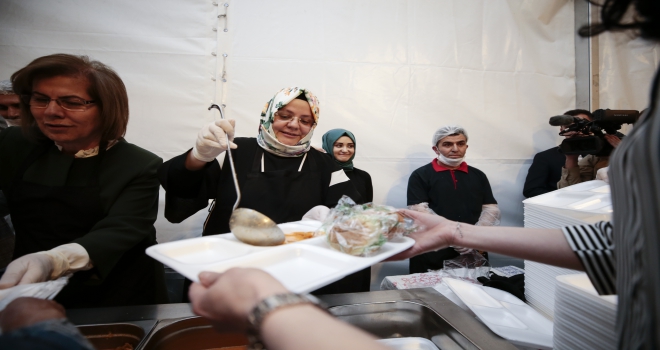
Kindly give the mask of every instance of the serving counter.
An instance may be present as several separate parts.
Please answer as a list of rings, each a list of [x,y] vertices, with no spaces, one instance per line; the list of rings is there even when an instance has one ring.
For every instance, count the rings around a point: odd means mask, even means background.
[[[329,306],[331,312],[337,317],[380,338],[421,337],[431,340],[440,349],[516,349],[513,345],[496,335],[479,321],[432,288],[397,290],[359,293],[328,295],[319,297]],[[78,326],[103,325],[96,328],[100,333],[96,339],[102,339],[104,334],[108,336],[116,335],[109,328],[111,324],[125,323],[142,328],[144,333],[140,340],[132,345],[135,349],[176,349],[181,344],[186,344],[185,349],[200,349],[219,348],[218,336],[207,322],[194,316],[188,304],[166,304],[160,305],[68,310],[67,315],[72,322]],[[241,336],[232,335],[222,346],[229,348],[245,345],[245,339]],[[213,344],[205,343],[205,339],[211,340]]]

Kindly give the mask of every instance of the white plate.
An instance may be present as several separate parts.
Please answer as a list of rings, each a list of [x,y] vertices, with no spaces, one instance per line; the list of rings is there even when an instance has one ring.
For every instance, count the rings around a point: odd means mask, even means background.
[[[317,237],[289,244],[271,247],[259,247],[241,243],[230,233],[182,240],[155,245],[145,250],[148,255],[177,271],[190,280],[197,281],[199,273],[203,271],[223,272],[233,267],[248,267],[259,268],[271,274],[293,292],[302,293],[312,291],[388,258],[411,247],[414,243],[413,239],[405,237],[385,243],[375,255],[367,257],[356,257],[335,250],[327,244],[325,237]],[[322,224],[317,221],[300,221],[277,225],[286,233],[299,231],[315,231]]]
[[[511,294],[498,289],[478,285],[455,279],[448,278],[444,280],[452,290],[492,331],[516,345],[544,349],[553,349],[553,323],[532,308]]]

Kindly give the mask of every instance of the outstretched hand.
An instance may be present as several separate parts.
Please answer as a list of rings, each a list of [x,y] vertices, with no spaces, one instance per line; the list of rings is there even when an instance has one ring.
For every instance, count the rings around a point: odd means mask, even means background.
[[[289,291],[284,286],[270,275],[262,270],[247,268],[233,268],[223,273],[203,272],[199,274],[200,283],[192,283],[189,294],[193,310],[196,314],[209,319],[216,328],[224,330],[231,330],[244,331],[248,326],[247,316],[251,311],[262,299],[275,294],[287,293]]]
[[[405,216],[413,219],[420,229],[408,236],[415,240],[415,244],[409,249],[393,256],[386,260],[396,260],[402,260],[424,253],[448,247],[453,243],[453,235],[456,228],[456,222],[448,220],[441,216],[404,209],[398,211]]]

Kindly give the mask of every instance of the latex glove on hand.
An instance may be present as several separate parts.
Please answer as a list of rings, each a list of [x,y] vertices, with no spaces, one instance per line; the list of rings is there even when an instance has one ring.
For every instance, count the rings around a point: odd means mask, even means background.
[[[453,247],[453,249],[461,255],[469,254],[469,253],[473,251],[473,249],[460,247]]]
[[[54,267],[54,263],[49,255],[48,255],[43,252],[38,252],[23,256],[11,262],[8,266],[4,274],[0,280],[0,289],[10,288],[16,285],[43,282],[49,280]]]
[[[499,226],[501,217],[501,212],[497,204],[483,204],[482,207],[482,211],[480,215],[479,219],[475,226]]]
[[[322,205],[318,205],[309,210],[302,218],[302,220],[309,220],[324,221],[327,217],[329,215],[330,209],[327,207]]]
[[[66,274],[82,270],[88,270],[93,267],[87,252],[82,246],[76,243],[71,243],[56,247],[48,251],[38,252],[23,256],[11,262],[0,280],[0,289],[4,289],[12,287],[16,285],[42,282],[56,279]]]
[[[221,120],[206,125],[199,131],[195,146],[192,151],[193,157],[204,162],[211,162],[223,152],[229,148],[236,149],[237,145],[231,142],[234,138],[234,134],[235,120]],[[227,136],[229,136],[229,146],[227,143]]]

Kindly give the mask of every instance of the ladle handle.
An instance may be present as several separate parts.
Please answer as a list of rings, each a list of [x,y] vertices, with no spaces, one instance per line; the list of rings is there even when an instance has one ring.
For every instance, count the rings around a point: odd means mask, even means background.
[[[234,164],[231,151],[229,147],[230,142],[228,134],[224,133],[226,134],[227,149],[226,153],[229,158],[230,165],[234,184],[237,196],[236,202],[233,207],[233,210],[236,210],[240,202],[241,198],[241,194],[238,183]],[[221,106],[216,104],[212,104],[207,110],[216,109],[220,112],[221,120],[225,120],[224,114],[223,110]]]

